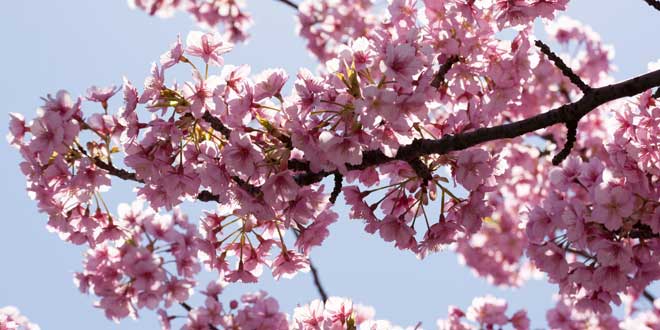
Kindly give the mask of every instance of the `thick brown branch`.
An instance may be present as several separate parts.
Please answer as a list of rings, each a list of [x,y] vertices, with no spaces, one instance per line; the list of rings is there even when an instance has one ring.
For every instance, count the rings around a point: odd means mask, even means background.
[[[201,201],[208,202],[214,201],[215,202],[219,202],[219,196],[214,194],[211,192],[207,190],[202,190],[204,191],[199,192],[197,196],[196,195],[196,199]]]
[[[276,0],[283,3],[296,10],[298,10],[298,6],[294,3],[288,0]]]
[[[536,40],[535,44],[561,71],[564,76],[568,77],[571,82],[575,85],[584,93],[588,93],[592,88],[585,83],[584,83],[580,77],[569,67],[564,63],[562,59],[553,52],[551,50],[546,44],[539,40]]]
[[[418,158],[409,161],[408,163],[412,168],[415,172],[425,183],[432,179],[432,175],[430,170],[428,166],[422,161]]]
[[[96,166],[105,170],[111,175],[127,181],[133,181],[141,183],[145,182],[142,180],[137,178],[136,173],[125,171],[127,170],[117,168],[110,164],[103,162],[100,158],[96,157],[93,160]]]
[[[295,180],[298,185],[304,186],[309,185],[320,182],[324,178],[334,173],[335,172],[329,172],[323,171],[316,173],[312,172],[308,169],[306,172],[295,176]]]
[[[221,133],[224,137],[229,138],[229,137],[231,133],[231,129],[230,129],[223,124],[219,119],[213,116],[210,112],[206,111],[203,116],[202,119],[203,119],[210,124],[213,129]]]
[[[360,170],[390,162],[394,160],[410,161],[422,156],[435,154],[440,155],[462,150],[487,142],[504,139],[512,139],[534,131],[562,123],[576,122],[600,105],[620,98],[633,96],[660,85],[660,69],[622,82],[602,87],[592,89],[577,101],[529,118],[515,122],[492,127],[482,128],[454,135],[446,135],[439,139],[417,139],[408,145],[400,147],[395,157],[388,157],[379,150],[364,151],[361,165],[347,165],[348,170]],[[333,172],[312,173],[308,172],[298,176],[296,180],[300,185],[317,183]]]
[[[648,5],[660,11],[660,1],[656,0],[644,0]]]
[[[459,61],[459,60],[458,56],[453,56],[449,58],[448,58],[446,62],[442,64],[439,70],[435,75],[434,78],[431,83],[431,86],[435,88],[439,88],[445,80],[445,76],[452,66]]]
[[[656,86],[660,86],[660,69],[616,84],[593,89],[577,101],[529,118],[515,122],[492,127],[478,129],[454,135],[448,135],[436,140],[425,139],[417,140],[410,144],[399,149],[394,159],[405,160],[411,160],[425,155],[436,154],[444,154],[454,151],[463,150],[482,143],[497,140],[515,138],[534,131],[561,123],[576,122],[600,105],[617,99],[636,95]],[[364,153],[363,165],[355,167],[363,168],[384,163],[390,159],[377,150]]]

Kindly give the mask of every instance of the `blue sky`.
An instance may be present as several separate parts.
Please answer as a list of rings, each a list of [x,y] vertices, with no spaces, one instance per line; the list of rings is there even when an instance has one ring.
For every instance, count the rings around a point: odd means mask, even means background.
[[[149,71],[149,67],[176,37],[196,28],[185,13],[168,20],[151,18],[142,12],[129,10],[125,1],[68,0],[64,1],[6,1],[0,13],[0,33],[2,37],[0,92],[1,99],[0,132],[5,136],[9,112],[20,112],[30,119],[41,102],[40,97],[64,88],[76,96],[91,85],[120,85],[123,74],[139,86]],[[398,251],[380,239],[363,232],[361,224],[347,220],[344,207],[339,206],[340,222],[331,227],[332,235],[324,246],[313,252],[312,257],[330,294],[353,297],[355,301],[374,306],[378,316],[402,325],[413,325],[422,320],[426,329],[433,329],[437,318],[446,316],[448,304],[467,308],[473,297],[489,293],[509,299],[511,308],[528,308],[535,327],[544,326],[544,311],[552,305],[552,295],[557,288],[541,281],[533,281],[519,289],[500,290],[473,276],[469,270],[459,265],[453,252],[442,252],[419,262],[412,254]],[[125,320],[119,326],[107,321],[101,311],[92,307],[93,298],[80,294],[73,284],[72,273],[81,269],[82,249],[65,243],[45,229],[45,216],[36,212],[35,204],[26,196],[24,179],[18,168],[19,154],[3,142],[0,146],[0,165],[3,175],[0,199],[5,213],[0,222],[0,306],[14,305],[45,329],[158,329],[157,321],[151,313],[145,312],[139,321]],[[567,14],[592,26],[606,42],[616,46],[617,79],[623,79],[646,71],[646,63],[657,60],[660,48],[656,33],[660,30],[660,14],[639,0],[573,0]],[[270,67],[282,67],[292,75],[301,67],[316,68],[316,63],[305,51],[303,42],[295,36],[292,9],[272,0],[247,1],[257,24],[250,31],[253,36],[247,44],[239,46],[225,58],[229,64],[251,64],[253,74]],[[275,283],[267,273],[259,285],[234,285],[223,297],[227,301],[247,292],[262,288],[278,298],[284,311],[291,312],[296,305],[317,298],[310,276],[305,274]],[[114,203],[131,201],[134,196],[126,184],[118,184],[107,197]],[[189,213],[194,217],[202,209],[211,209],[210,205],[195,205]]]

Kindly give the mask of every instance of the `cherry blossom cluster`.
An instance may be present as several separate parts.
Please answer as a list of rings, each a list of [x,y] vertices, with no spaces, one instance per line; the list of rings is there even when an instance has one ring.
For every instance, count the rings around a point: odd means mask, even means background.
[[[520,310],[509,316],[506,315],[508,306],[505,300],[496,298],[492,296],[474,298],[471,305],[466,312],[454,306],[449,306],[449,314],[447,319],[438,320],[437,325],[439,330],[456,330],[479,329],[489,329],[502,328],[509,324],[513,329],[520,330],[530,330],[530,321],[525,310]]]
[[[35,324],[30,322],[27,317],[21,315],[18,309],[12,306],[8,306],[0,308],[0,330],[40,330],[39,326]]]
[[[294,309],[290,324],[290,329],[295,330],[334,329],[389,329],[393,327],[387,320],[374,320],[375,311],[372,307],[354,303],[349,299],[337,297],[331,297],[324,302],[320,300],[315,300],[303,306],[300,306]]]
[[[505,170],[497,174],[497,189],[486,195],[493,212],[486,217],[485,226],[474,236],[457,240],[456,250],[460,255],[460,260],[473,269],[478,276],[484,277],[493,284],[518,286],[535,273],[533,267],[526,260],[521,259],[527,246],[527,237],[520,213],[527,211],[530,205],[539,205],[547,195],[547,187],[539,182],[543,182],[553,168],[549,161],[538,161],[549,153],[558,141],[564,141],[564,133],[560,127],[550,127],[533,137],[538,141],[545,141],[545,148],[539,148],[540,143],[522,139],[516,143],[504,145],[498,149]],[[610,47],[601,43],[600,36],[588,27],[563,15],[555,22],[551,22],[546,26],[548,35],[567,48],[572,46],[579,60],[571,60],[571,66],[589,83],[595,85],[604,84],[610,80],[608,74],[612,69]],[[546,108],[554,107],[573,99],[581,92],[547,58],[539,57],[537,65],[532,69],[533,80],[523,87],[520,104],[514,105],[515,110],[505,116],[512,118],[522,118],[532,116],[530,104]],[[609,136],[603,114],[597,112],[589,115],[580,122],[579,144],[583,151],[599,148],[604,140]]]
[[[641,293],[648,284],[660,276],[660,257],[657,253],[660,217],[660,176],[658,176],[659,156],[657,135],[660,128],[658,118],[651,115],[660,111],[651,95],[647,91],[634,102],[617,107],[616,118],[617,125],[610,140],[599,148],[584,153],[585,158],[571,157],[562,168],[554,168],[549,175],[549,192],[544,202],[530,209],[527,235],[531,243],[528,250],[528,255],[542,271],[546,272],[550,280],[559,284],[561,293],[573,297],[577,308],[594,310],[606,313],[610,311],[610,302],[620,303],[619,293],[631,290]]]
[[[606,314],[580,311],[572,307],[570,302],[564,299],[557,302],[554,308],[549,309],[546,314],[546,318],[550,329],[627,329],[622,326],[620,328],[620,320],[610,314]],[[630,324],[630,320],[626,320]]]
[[[249,36],[247,32],[248,28],[253,24],[251,16],[243,10],[244,5],[242,0],[129,0],[129,6],[144,11],[152,16],[168,17],[173,15],[176,11],[183,11],[189,13],[202,27],[214,28],[220,25],[224,32],[223,37],[227,40],[234,42],[238,42],[246,40]]]
[[[656,329],[660,327],[660,301],[655,299],[653,306],[650,310],[642,311],[634,315],[630,315],[619,324],[622,330],[650,329]]]
[[[262,291],[256,293],[243,295],[239,301],[233,299],[224,307],[219,297],[226,285],[224,281],[215,281],[208,284],[206,290],[200,292],[206,297],[203,306],[195,308],[185,305],[188,314],[182,322],[181,330],[212,329],[250,329],[283,330],[289,330],[288,318],[286,314],[279,311],[279,305],[277,301]],[[161,324],[161,329],[168,330],[172,328],[174,321],[181,316],[169,315],[164,309],[159,309],[158,313]]]
[[[117,321],[128,316],[137,317],[137,310],[145,307],[152,310],[162,306],[168,308],[174,303],[183,303],[189,298],[196,283],[193,277],[199,272],[201,267],[196,256],[196,227],[189,222],[186,216],[176,210],[173,215],[160,215],[149,209],[144,209],[140,202],[134,202],[133,205],[119,204],[116,220],[110,216],[104,221],[113,221],[114,231],[105,242],[92,245],[85,255],[83,271],[75,274],[75,281],[81,292],[85,293],[92,292],[101,299],[95,305],[103,309],[107,318]],[[104,220],[88,215],[78,215],[80,223],[85,223],[92,232],[99,222]],[[97,212],[96,216],[103,217],[102,213]]]
[[[300,4],[297,18],[298,22],[297,33],[306,40],[308,50],[321,61],[325,61],[335,58],[342,49],[338,47],[358,38],[367,36],[375,26],[377,18],[372,12],[373,0],[360,0],[356,1],[346,0],[305,0]]]

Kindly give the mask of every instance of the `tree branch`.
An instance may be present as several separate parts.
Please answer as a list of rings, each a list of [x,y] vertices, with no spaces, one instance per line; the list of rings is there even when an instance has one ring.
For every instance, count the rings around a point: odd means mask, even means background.
[[[328,296],[322,284],[321,285],[320,277],[318,271],[311,261],[311,257],[308,257],[310,266],[311,276],[312,274],[314,284],[323,302],[327,301],[328,297]],[[299,237],[299,233],[296,229],[292,228],[292,230],[297,239]],[[304,231],[304,226],[303,229],[299,229]]]
[[[567,137],[566,142],[562,150],[553,157],[552,162],[553,165],[558,165],[569,156],[572,149],[576,141],[577,131],[577,122],[573,121],[566,123],[567,131]]]
[[[410,162],[423,156],[446,154],[450,152],[464,150],[483,143],[498,140],[515,138],[556,124],[576,122],[600,105],[620,98],[633,96],[660,85],[660,70],[656,70],[616,84],[591,89],[586,93],[579,100],[523,120],[502,125],[478,129],[453,135],[446,135],[439,139],[416,139],[411,144],[400,147],[395,157],[388,157],[379,150],[364,151],[362,158],[362,163],[358,165],[347,164],[347,170],[360,170],[398,160]],[[295,181],[300,185],[311,185],[334,173],[323,171],[316,173],[310,171],[308,162],[292,159],[288,161],[290,169],[303,172],[295,176]],[[95,164],[121,179],[142,182],[132,173],[118,169],[99,160],[95,159]],[[217,196],[203,190],[198,196],[201,201],[217,201]],[[245,186],[250,193],[259,187]]]
[[[105,170],[111,175],[127,181],[133,181],[141,183],[145,182],[142,180],[137,178],[136,173],[125,171],[127,170],[117,168],[110,164],[106,163],[99,158],[94,156],[93,161],[96,166]]]
[[[439,139],[416,139],[411,144],[400,147],[395,157],[388,157],[379,150],[364,151],[362,158],[362,163],[358,165],[347,164],[347,170],[360,170],[397,160],[408,161],[427,155],[440,155],[462,150],[487,142],[504,139],[512,139],[534,131],[562,123],[576,122],[600,105],[620,98],[633,96],[660,85],[660,70],[656,70],[619,83],[592,89],[576,102],[566,104],[554,109],[520,121],[496,126],[478,129],[453,135],[446,135]],[[323,172],[317,173],[308,172],[297,176],[296,181],[300,184],[312,184],[320,181],[332,172]]]
[[[592,88],[586,84],[570,67],[564,63],[562,59],[553,52],[551,50],[547,45],[540,40],[536,40],[535,44],[561,71],[564,76],[565,76],[584,93],[588,93]]]
[[[644,0],[648,5],[654,8],[659,11],[660,11],[660,1],[658,0]]]
[[[454,135],[447,135],[437,140],[425,139],[419,139],[408,145],[400,147],[394,159],[403,160],[408,160],[431,154],[445,154],[449,152],[463,150],[482,143],[502,139],[514,138],[534,131],[561,123],[576,122],[600,105],[617,99],[636,95],[656,86],[660,86],[660,69],[622,82],[590,90],[580,100],[520,121],[487,128],[482,128]],[[363,157],[363,164],[358,168],[364,168],[375,165],[382,164],[384,159],[391,160],[379,151],[367,151]]]
[[[333,190],[329,199],[332,204],[333,204],[337,201],[336,200],[341,192],[342,185],[344,176],[336,170],[334,173],[334,186]]]
[[[655,300],[656,300],[655,296],[652,295],[649,291],[645,289],[642,293],[642,295],[652,304],[650,305],[654,305]]]
[[[448,58],[446,62],[442,64],[439,70],[435,75],[433,81],[431,82],[431,86],[435,88],[439,88],[445,80],[445,76],[452,66],[459,61],[459,57],[457,56],[453,56]]]
[[[425,186],[427,182],[432,179],[432,175],[430,170],[428,166],[418,158],[415,158],[415,159],[408,161],[408,163],[419,177],[424,181]]]
[[[281,2],[296,10],[298,10],[298,6],[296,4],[289,0],[275,0]]]
[[[231,133],[231,129],[230,129],[223,124],[219,119],[213,116],[210,112],[206,111],[203,115],[202,119],[203,119],[210,124],[213,129],[220,132],[225,138],[229,138],[229,137]]]
[[[317,270],[313,264],[310,259],[310,270],[313,277],[314,284],[323,302],[325,302],[328,300],[328,296],[323,287],[320,281],[320,277]]]

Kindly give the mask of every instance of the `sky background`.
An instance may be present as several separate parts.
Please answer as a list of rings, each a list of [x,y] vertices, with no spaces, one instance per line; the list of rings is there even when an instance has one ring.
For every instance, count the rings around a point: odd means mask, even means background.
[[[35,117],[35,109],[42,104],[41,97],[65,88],[74,95],[80,95],[91,85],[120,85],[124,74],[139,87],[149,71],[149,67],[180,33],[184,39],[188,31],[197,28],[186,13],[166,20],[149,17],[141,11],[129,11],[125,1],[62,0],[58,1],[5,1],[0,12],[0,34],[3,44],[0,53],[0,133],[7,134],[8,112],[21,112],[29,119]],[[425,329],[435,329],[435,319],[446,317],[449,304],[466,308],[474,297],[489,294],[509,299],[511,313],[518,308],[527,308],[536,328],[545,326],[544,313],[552,304],[556,287],[541,281],[532,281],[518,289],[500,289],[492,287],[458,263],[456,255],[448,251],[433,255],[420,262],[410,252],[400,252],[384,241],[363,231],[361,223],[348,221],[344,206],[335,208],[340,214],[340,221],[331,227],[331,237],[311,254],[327,291],[332,295],[351,297],[355,301],[376,307],[376,316],[404,326],[422,321]],[[101,310],[92,307],[93,297],[80,294],[72,282],[72,273],[82,268],[82,249],[64,242],[45,229],[46,217],[36,211],[35,203],[25,193],[25,180],[18,168],[19,154],[2,140],[0,144],[0,166],[3,177],[0,200],[4,212],[0,222],[0,306],[13,305],[44,329],[159,329],[159,324],[153,314],[145,311],[138,322],[128,319],[117,325],[106,320]],[[619,69],[613,76],[619,80],[645,72],[647,63],[658,59],[660,48],[656,33],[660,30],[660,14],[639,0],[573,0],[567,14],[592,26],[605,42],[616,46],[615,62]],[[226,56],[226,64],[251,64],[253,74],[270,67],[283,67],[293,76],[299,67],[315,68],[317,64],[305,50],[303,41],[294,34],[294,13],[291,8],[271,0],[253,0],[247,5],[256,23],[250,31],[253,37]],[[243,293],[263,289],[279,300],[283,311],[291,313],[295,306],[317,298],[310,274],[301,274],[291,280],[282,280],[275,283],[267,272],[258,285],[232,285],[221,298],[227,302]],[[134,195],[128,185],[122,183],[113,187],[106,199],[113,204],[133,201]],[[212,205],[196,205],[190,214],[193,218],[203,209],[211,209]]]

